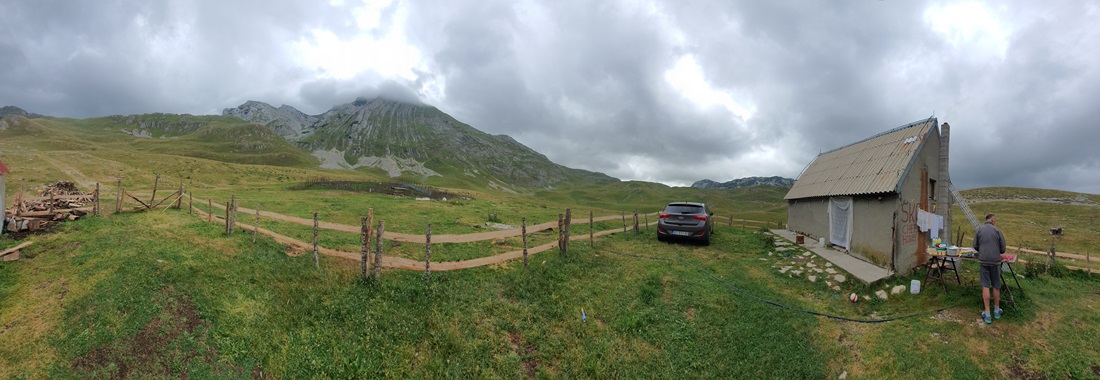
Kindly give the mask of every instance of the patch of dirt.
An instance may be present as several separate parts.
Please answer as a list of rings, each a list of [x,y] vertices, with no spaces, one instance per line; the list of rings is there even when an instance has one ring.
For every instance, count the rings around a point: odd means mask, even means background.
[[[695,308],[689,308],[685,313],[685,317],[690,321],[694,321],[696,312]]]
[[[521,358],[525,376],[529,379],[535,378],[537,374],[538,363],[534,356],[537,351],[537,347],[533,344],[526,342],[524,337],[518,332],[509,332],[508,334],[510,343],[513,349]]]
[[[60,225],[55,222],[51,222],[39,229],[34,231],[28,230],[14,232],[4,231],[4,235],[9,238],[16,241],[21,241],[33,236],[52,234],[58,232],[57,226]],[[23,258],[33,258],[33,255],[29,255],[24,253]]]
[[[1093,372],[1095,374],[1098,376],[1100,376],[1100,365],[1091,365],[1090,368]]]
[[[667,304],[671,302],[671,289],[670,282],[674,279],[670,276],[664,276],[661,280],[663,287],[662,297],[661,298],[663,302]]]
[[[191,361],[201,361],[212,367],[225,367],[218,362],[217,354],[214,349],[203,344],[207,328],[198,315],[195,307],[188,297],[169,286],[160,291],[158,302],[162,304],[162,311],[152,318],[142,329],[132,336],[124,337],[105,345],[93,348],[87,353],[74,361],[71,368],[78,373],[104,375],[101,370],[111,371],[105,375],[111,378],[129,378],[135,376],[144,376],[160,377],[171,375],[175,363],[183,363],[182,368],[189,368]],[[178,340],[192,337],[200,344],[195,350],[183,351],[178,348]],[[230,372],[235,372],[239,375],[242,371],[237,368],[230,368]]]
[[[285,245],[285,251],[288,256],[295,257],[301,256],[306,254],[305,250],[297,246],[293,245]]]
[[[1001,371],[1006,378],[1012,379],[1033,380],[1046,380],[1045,376],[1036,372],[1026,369],[1027,360],[1021,356],[1018,350],[1015,350],[1011,356],[1013,363]]]
[[[10,329],[16,325],[16,322],[14,321],[11,322],[1,327],[0,328],[0,334],[2,334],[6,331]]]

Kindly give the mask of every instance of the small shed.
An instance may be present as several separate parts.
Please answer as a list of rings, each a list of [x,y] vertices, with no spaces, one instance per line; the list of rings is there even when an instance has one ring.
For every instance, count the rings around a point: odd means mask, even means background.
[[[906,273],[927,262],[926,250],[934,237],[950,241],[950,198],[947,187],[950,178],[948,169],[949,125],[933,117],[904,125],[839,148],[819,154],[803,171],[785,197],[788,204],[788,228],[816,239],[824,238],[830,244],[855,256],[896,273]]]

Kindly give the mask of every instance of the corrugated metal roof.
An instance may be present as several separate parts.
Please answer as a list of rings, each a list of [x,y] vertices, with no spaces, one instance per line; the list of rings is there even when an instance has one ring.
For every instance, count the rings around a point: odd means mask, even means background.
[[[902,126],[855,143],[820,154],[803,172],[784,199],[798,199],[812,197],[853,195],[883,193],[895,191],[910,163],[931,131],[939,125],[937,119],[930,118]]]

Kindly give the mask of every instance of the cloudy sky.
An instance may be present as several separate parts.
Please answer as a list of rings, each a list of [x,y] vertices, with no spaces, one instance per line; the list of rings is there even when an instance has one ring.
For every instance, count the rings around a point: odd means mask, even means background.
[[[118,0],[90,2],[5,0],[0,16],[0,103],[52,116],[81,117],[158,112],[214,114],[250,99],[289,105],[314,115],[359,96],[383,95],[428,103],[487,133],[510,135],[560,164],[607,173],[615,177],[684,185],[705,178],[721,181],[747,176],[796,176],[817,154],[932,115],[952,125],[952,179],[961,189],[997,185],[1064,189],[1100,194],[1100,12],[1100,2],[851,0],[833,1],[490,0],[250,1],[191,0],[163,1]]]

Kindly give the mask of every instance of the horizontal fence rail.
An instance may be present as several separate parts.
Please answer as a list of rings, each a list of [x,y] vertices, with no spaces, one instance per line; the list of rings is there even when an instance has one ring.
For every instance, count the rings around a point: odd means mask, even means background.
[[[523,257],[524,250],[517,250],[486,257],[456,261],[431,262],[431,271],[447,271],[465,269],[491,265]],[[488,232],[460,235],[432,235],[432,243],[446,242],[457,243],[472,242],[507,237],[521,236],[523,232],[518,230]],[[248,230],[252,230],[271,237],[281,243],[295,246],[307,251],[313,251],[314,244],[292,238],[267,229],[261,228],[241,222],[234,221],[235,226]],[[425,262],[401,257],[382,256],[381,267],[386,268],[422,271],[427,269]],[[205,203],[223,211],[225,206],[197,198],[193,198],[196,203],[189,204],[198,216],[211,222],[221,224],[225,224],[225,217],[207,213],[200,207]],[[362,253],[317,246],[318,253],[328,256],[341,258],[353,261],[362,261]],[[384,232],[383,238],[396,241],[425,244],[425,236],[399,233]],[[259,215],[271,218],[313,227],[313,220],[289,216],[260,210]],[[342,224],[318,221],[318,227],[338,231],[360,233],[362,228]],[[528,254],[544,252],[558,247],[558,242],[551,242],[526,249]],[[594,238],[623,232],[622,227],[593,233]],[[527,228],[539,228],[539,231],[556,228],[556,221],[538,224]],[[619,220],[622,215],[613,215],[594,219],[594,221]],[[587,233],[570,236],[569,241],[588,239]],[[237,211],[255,215],[256,210],[238,207]],[[588,224],[586,220],[578,219],[569,224]],[[638,224],[645,226],[657,225],[655,220],[647,224],[643,223]],[[445,237],[451,241],[441,241]],[[510,233],[504,236],[499,233]]]

